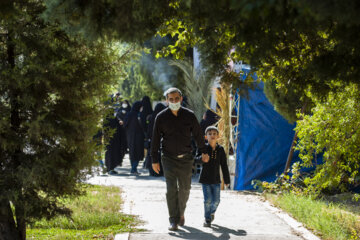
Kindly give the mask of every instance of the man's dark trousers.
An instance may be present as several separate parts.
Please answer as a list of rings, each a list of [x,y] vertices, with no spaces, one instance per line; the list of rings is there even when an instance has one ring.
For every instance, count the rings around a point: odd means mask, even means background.
[[[191,185],[192,169],[194,160],[191,154],[182,155],[178,156],[171,156],[164,154],[162,157],[162,162],[164,171],[164,175],[166,180],[167,191],[166,195],[169,214],[170,223],[179,223],[180,216],[184,216],[187,201],[188,201]]]

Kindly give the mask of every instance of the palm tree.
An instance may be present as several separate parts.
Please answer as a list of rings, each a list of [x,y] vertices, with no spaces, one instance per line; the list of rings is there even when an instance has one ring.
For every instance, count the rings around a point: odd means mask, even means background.
[[[214,79],[205,75],[205,70],[197,71],[194,69],[192,61],[188,60],[170,60],[169,64],[178,67],[184,73],[185,86],[184,88],[185,94],[188,98],[189,108],[193,110],[199,122],[201,120],[203,115],[207,109],[205,105],[209,102],[211,95],[211,89]]]

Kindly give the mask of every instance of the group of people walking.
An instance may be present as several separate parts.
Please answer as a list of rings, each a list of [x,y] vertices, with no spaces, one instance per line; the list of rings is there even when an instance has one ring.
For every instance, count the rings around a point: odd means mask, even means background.
[[[137,168],[140,160],[144,159],[144,147],[147,151],[144,166],[148,168],[151,176],[165,176],[167,192],[166,197],[169,215],[170,231],[175,231],[186,223],[184,215],[191,187],[191,180],[194,161],[201,162],[203,165],[199,181],[202,185],[204,198],[204,227],[211,227],[211,223],[215,217],[215,213],[220,201],[220,166],[222,171],[225,185],[229,185],[230,179],[225,151],[217,142],[219,135],[219,130],[213,125],[217,123],[216,115],[211,111],[206,112],[200,124],[191,110],[182,106],[183,96],[180,90],[176,88],[170,88],[164,94],[167,106],[159,102],[153,111],[151,107],[150,99],[146,96],[140,101],[135,102],[131,108],[127,101],[122,101],[121,105],[114,115],[114,120],[108,121],[113,129],[116,121],[116,130],[107,147],[106,159],[109,172],[111,174],[116,164],[121,165],[126,149],[128,148],[131,165],[131,174],[138,175]],[[121,161],[112,162],[114,144],[121,147],[120,155]],[[193,155],[193,142],[196,143],[197,155]],[[125,139],[127,145],[123,146]],[[121,144],[117,143],[120,138]]]
[[[154,112],[151,105],[150,99],[148,96],[144,96],[141,101],[135,101],[131,106],[128,100],[120,100],[120,94],[115,94],[111,99],[111,112],[108,114],[104,123],[105,132],[109,133],[107,140],[105,156],[105,163],[108,174],[113,175],[118,174],[115,169],[118,166],[122,166],[123,159],[126,153],[128,153],[131,165],[131,169],[130,174],[135,175],[139,175],[138,166],[140,161],[144,160],[146,149],[150,148],[153,122],[155,118],[157,109],[163,109],[166,107],[161,103],[157,104],[162,107],[156,107]],[[153,175],[159,176],[161,174],[155,174],[150,168],[149,172]],[[149,156],[145,161],[151,161]],[[148,166],[148,164],[144,163],[144,167]]]

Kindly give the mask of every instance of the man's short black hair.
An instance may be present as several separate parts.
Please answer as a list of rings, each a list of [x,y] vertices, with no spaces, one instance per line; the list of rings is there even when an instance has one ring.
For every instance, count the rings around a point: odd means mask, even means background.
[[[177,92],[181,95],[179,96],[182,96],[182,93],[178,88],[172,87],[168,89],[164,92],[164,96],[166,97],[167,100],[168,93],[169,94]]]
[[[208,134],[206,133],[212,130],[218,131],[217,132],[219,135],[219,131],[217,127],[215,126],[208,126],[205,131],[205,135]]]

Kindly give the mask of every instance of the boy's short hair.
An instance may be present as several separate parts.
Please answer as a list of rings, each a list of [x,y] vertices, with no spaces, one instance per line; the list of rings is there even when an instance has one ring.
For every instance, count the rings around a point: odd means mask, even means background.
[[[208,126],[205,131],[205,135],[206,135],[208,131],[213,130],[217,131],[218,135],[219,133],[219,131],[217,127],[213,126]]]
[[[170,88],[164,92],[164,96],[165,96],[167,100],[168,94],[169,94],[177,92],[181,95],[179,96],[182,96],[182,93],[178,88],[172,87]]]

